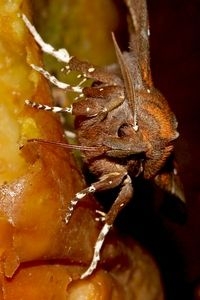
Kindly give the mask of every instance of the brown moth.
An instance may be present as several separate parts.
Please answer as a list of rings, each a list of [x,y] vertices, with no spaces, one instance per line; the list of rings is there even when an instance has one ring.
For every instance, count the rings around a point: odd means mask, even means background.
[[[79,101],[73,103],[70,108],[52,107],[26,100],[26,104],[38,109],[54,112],[67,112],[76,116],[75,125],[79,146],[71,146],[82,150],[85,162],[92,173],[96,175],[97,181],[85,189],[76,194],[67,210],[66,217],[66,224],[70,219],[75,205],[88,194],[110,189],[120,186],[120,191],[118,195],[107,214],[102,213],[101,219],[104,223],[96,242],[92,262],[82,277],[83,279],[94,271],[100,258],[100,252],[105,238],[122,208],[128,203],[133,196],[134,190],[134,179],[139,176],[148,179],[152,179],[164,189],[184,200],[183,194],[178,185],[178,176],[175,168],[172,164],[171,170],[166,172],[164,168],[167,159],[173,151],[173,142],[178,136],[176,118],[170,109],[166,100],[153,85],[149,60],[149,28],[146,4],[144,0],[126,0],[130,20],[130,51],[122,53],[112,33],[112,36],[118,64],[115,69],[100,68],[86,62],[79,61],[76,57],[70,56],[66,49],[55,50],[51,45],[45,43],[25,16],[22,16],[28,28],[44,52],[48,53],[66,64],[66,71],[78,71],[83,80],[90,78],[94,80],[93,85],[84,88],[80,85],[74,86],[61,82],[40,67],[34,65],[30,66],[42,74],[52,83],[61,89],[73,91],[79,94]],[[54,142],[34,139],[34,141],[45,143],[54,143]],[[69,148],[70,145],[62,145]]]

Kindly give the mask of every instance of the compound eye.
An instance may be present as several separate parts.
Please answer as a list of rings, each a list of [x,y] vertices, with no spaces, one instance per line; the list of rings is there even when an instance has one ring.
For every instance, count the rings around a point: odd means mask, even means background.
[[[121,137],[119,138],[124,137],[128,135],[129,135],[130,127],[127,123],[125,123],[121,125],[118,130],[118,137]]]

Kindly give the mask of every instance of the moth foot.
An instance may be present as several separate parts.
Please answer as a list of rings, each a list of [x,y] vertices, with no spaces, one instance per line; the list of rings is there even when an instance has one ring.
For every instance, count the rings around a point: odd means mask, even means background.
[[[93,273],[93,272],[97,267],[97,265],[100,259],[100,253],[106,237],[112,226],[111,224],[105,223],[100,232],[95,244],[94,248],[94,252],[92,260],[89,266],[85,272],[81,275],[81,279],[83,279],[87,277]]]

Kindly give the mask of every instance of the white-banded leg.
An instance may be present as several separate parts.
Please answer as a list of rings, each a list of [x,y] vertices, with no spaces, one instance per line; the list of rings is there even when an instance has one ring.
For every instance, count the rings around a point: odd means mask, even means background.
[[[45,53],[49,54],[54,57],[59,61],[63,62],[66,64],[68,64],[71,58],[71,57],[66,49],[61,48],[61,49],[56,50],[49,44],[44,42],[40,35],[39,34],[36,29],[31,23],[26,16],[27,15],[22,14],[22,18],[27,27],[33,36],[38,45],[40,46],[42,51]]]
[[[97,190],[96,189],[94,185],[90,185],[88,188],[84,189],[80,192],[76,193],[75,197],[71,200],[69,205],[67,209],[67,212],[65,216],[65,220],[66,224],[68,223],[72,215],[74,209],[77,203],[87,195],[91,193],[93,193]]]
[[[97,68],[87,62],[83,62],[74,57],[70,55],[66,49],[62,48],[57,50],[53,48],[50,44],[46,43],[39,34],[36,29],[31,23],[26,16],[27,15],[22,14],[22,18],[28,29],[43,52],[48,54],[52,56],[57,59],[57,60],[66,64],[65,68],[67,72],[70,70],[76,71],[82,74],[81,76],[85,77],[86,78],[90,78],[113,85],[120,84],[121,80],[118,75],[114,74],[115,73],[105,71],[103,68]],[[52,77],[53,81],[55,81],[54,77],[53,79]]]
[[[92,274],[93,271],[95,270],[100,259],[100,253],[104,242],[106,237],[110,230],[113,224],[115,219],[123,207],[129,202],[132,197],[133,193],[133,188],[131,179],[129,175],[127,175],[123,181],[123,184],[120,192],[118,196],[113,204],[111,208],[105,217],[105,223],[100,232],[97,239],[95,244],[93,257],[91,262],[89,266],[85,272],[81,275],[81,279],[83,279]]]
[[[78,86],[73,86],[69,84],[59,81],[56,77],[52,75],[47,71],[41,67],[39,66],[33,65],[35,64],[30,64],[30,65],[33,69],[41,74],[50,82],[57,87],[61,89],[66,91],[70,91],[81,94],[82,95],[83,88],[81,86],[82,82],[77,85]]]
[[[125,174],[120,174],[122,173],[114,172],[116,173],[112,173],[102,176],[100,180],[94,183],[88,187],[77,193],[76,193],[75,197],[71,200],[69,205],[67,209],[68,210],[65,217],[65,222],[68,223],[75,207],[77,203],[87,195],[93,193],[94,193],[97,191],[102,191],[107,189],[111,189],[119,185],[122,181]]]
[[[94,248],[94,252],[92,260],[87,270],[82,274],[80,278],[83,279],[87,277],[92,274],[94,270],[95,270],[100,259],[100,252],[106,237],[112,226],[111,224],[105,223],[99,234],[96,242]]]
[[[34,108],[46,111],[50,111],[54,113],[69,113],[74,115],[77,116],[79,115],[91,117],[97,116],[99,113],[99,117],[101,116],[102,110],[102,106],[97,103],[99,102],[94,102],[93,100],[89,99],[87,101],[83,100],[81,100],[77,103],[73,103],[72,105],[68,107],[52,106],[47,105],[35,102],[32,101],[27,99],[26,101],[25,99],[25,104],[33,108]],[[89,105],[92,104],[94,105]]]
[[[33,108],[34,108],[46,111],[50,111],[54,113],[68,113],[72,114],[73,112],[73,108],[72,104],[70,107],[64,107],[64,108],[57,106],[49,106],[44,104],[36,103],[38,102],[33,102],[27,99],[26,101],[25,99],[25,104],[32,107]]]
[[[26,25],[29,30],[33,36],[35,40],[40,47],[43,52],[49,54],[55,58],[59,61],[65,63],[67,66],[68,64],[72,58],[69,54],[67,50],[63,48],[57,50],[55,49],[49,44],[45,42],[44,41],[39,34],[36,29],[31,23],[26,16],[26,15],[22,14],[22,18]],[[84,83],[87,79],[85,78],[76,86],[72,86],[63,82],[59,81],[56,77],[52,75],[41,67],[31,64],[30,66],[35,70],[39,72],[53,84],[59,88],[64,90],[76,92],[82,94],[82,88],[79,86]],[[68,71],[70,71],[69,65],[64,68]]]

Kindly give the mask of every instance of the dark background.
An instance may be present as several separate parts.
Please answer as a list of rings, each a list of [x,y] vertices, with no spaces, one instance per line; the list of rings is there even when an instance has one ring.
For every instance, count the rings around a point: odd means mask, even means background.
[[[147,183],[146,195],[144,185],[141,190],[144,200],[143,205],[136,201],[133,205],[134,212],[132,216],[133,222],[136,229],[132,229],[133,235],[152,252],[160,267],[166,291],[167,299],[171,300],[180,299],[194,299],[194,291],[200,280],[200,180],[199,172],[200,164],[199,152],[200,150],[199,144],[200,96],[200,0],[148,0],[148,5],[151,35],[150,40],[151,63],[153,78],[155,85],[164,95],[167,99],[178,120],[180,137],[177,142],[176,149],[176,155],[179,165],[179,171],[184,187],[187,202],[186,206],[187,216],[185,219],[184,209],[174,200],[170,198],[168,204],[159,206],[159,210],[152,206],[149,189]]]

